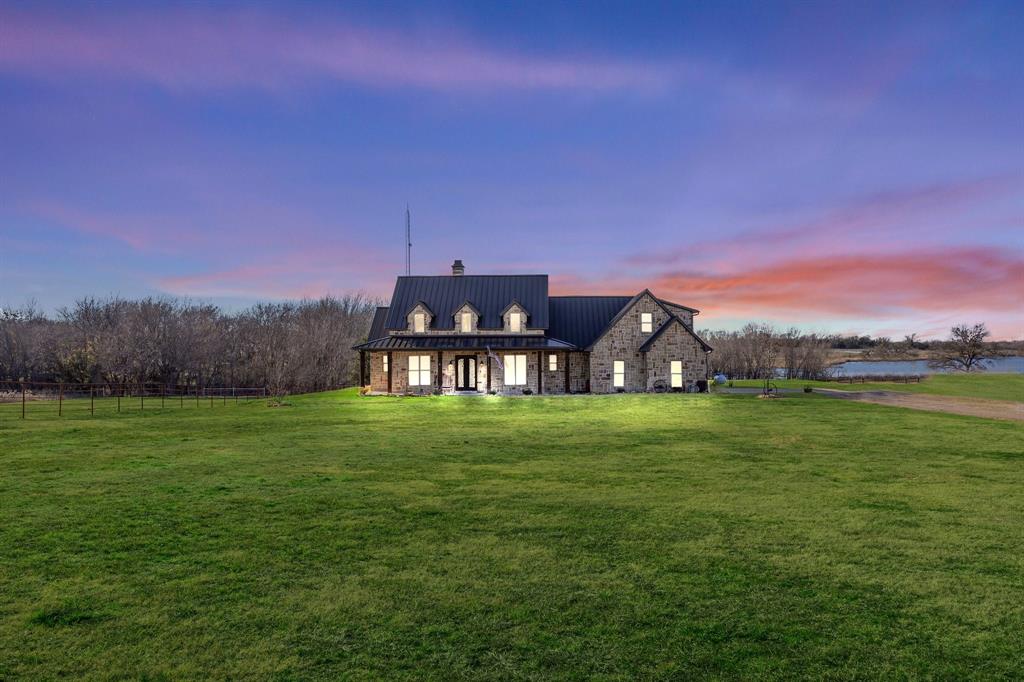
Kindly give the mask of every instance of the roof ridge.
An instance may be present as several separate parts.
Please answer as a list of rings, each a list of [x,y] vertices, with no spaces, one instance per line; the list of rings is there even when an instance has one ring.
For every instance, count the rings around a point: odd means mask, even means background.
[[[446,275],[399,275],[396,277],[400,279],[411,278],[448,278],[452,279],[457,278],[459,279],[489,277],[549,277],[549,273],[534,273],[502,274],[490,273],[488,274]]]

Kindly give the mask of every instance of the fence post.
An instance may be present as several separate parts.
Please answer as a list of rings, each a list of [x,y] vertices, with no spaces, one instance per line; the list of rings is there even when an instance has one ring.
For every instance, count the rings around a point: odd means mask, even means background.
[[[90,390],[90,411],[91,415],[94,415],[94,395],[95,389],[91,385]]]
[[[184,393],[183,389],[179,394],[180,402],[180,407],[184,408],[183,407]],[[187,385],[185,388],[186,388],[187,391]]]
[[[144,410],[145,385],[143,383],[140,387],[140,410]]]
[[[58,417],[62,416],[62,410],[63,388],[63,383],[59,383],[59,408]]]
[[[22,411],[21,418],[25,420],[26,391],[24,382],[21,382],[22,406]]]
[[[166,385],[162,385],[161,388],[161,409],[165,408],[165,403]]]
[[[196,403],[197,409],[199,406],[199,385],[197,381],[196,388]]]

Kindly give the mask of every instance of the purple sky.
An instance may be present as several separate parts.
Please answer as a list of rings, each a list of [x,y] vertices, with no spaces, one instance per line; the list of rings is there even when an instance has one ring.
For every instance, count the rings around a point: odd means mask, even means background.
[[[806,3],[567,4],[545,3],[193,4],[1,4],[0,9],[0,307],[33,299],[50,311],[83,295],[187,295],[235,308],[256,300],[354,292],[386,297],[403,265],[404,205],[412,206],[414,274],[441,274],[459,257],[471,272],[547,272],[555,293],[634,293],[644,287],[703,311],[698,327],[732,328],[754,318],[812,330],[943,336],[952,323],[986,321],[1000,338],[1024,338],[1024,3]]]

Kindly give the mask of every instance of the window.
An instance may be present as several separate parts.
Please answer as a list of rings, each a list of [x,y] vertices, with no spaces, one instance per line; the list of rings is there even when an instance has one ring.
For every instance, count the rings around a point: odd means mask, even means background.
[[[653,330],[653,317],[652,313],[646,312],[641,313],[641,329],[642,333],[651,333]]]
[[[472,329],[472,313],[468,312],[461,312],[461,331],[465,333],[466,332],[470,332]]]
[[[625,384],[624,378],[625,374],[624,361],[618,360],[613,362],[613,387],[618,388],[624,388]]]
[[[389,371],[389,357],[386,353],[382,358],[382,368],[384,373],[387,374]]]
[[[504,381],[505,385],[514,386],[525,386],[527,383],[527,355],[504,355]]]
[[[510,331],[514,333],[518,333],[522,331],[522,314],[518,312],[513,312],[509,314],[509,323]]]
[[[671,361],[670,366],[670,384],[671,388],[683,388],[683,376],[682,361]]]
[[[549,354],[549,371],[557,371],[558,365],[557,358],[557,354]]]
[[[414,313],[414,332],[419,333],[423,333],[425,330],[425,313]]]
[[[409,386],[427,386],[431,385],[430,370],[430,355],[417,356],[409,356]]]

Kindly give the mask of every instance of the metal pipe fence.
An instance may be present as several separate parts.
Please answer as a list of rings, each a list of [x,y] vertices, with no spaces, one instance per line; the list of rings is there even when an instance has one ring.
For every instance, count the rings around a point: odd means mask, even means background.
[[[154,383],[89,383],[16,381],[0,381],[0,406],[13,403],[21,408],[17,410],[19,418],[24,419],[31,413],[63,416],[69,409],[79,414],[86,412],[91,416],[136,410],[141,411],[157,409],[234,405],[268,397],[267,387],[216,387],[188,385],[169,385]]]

